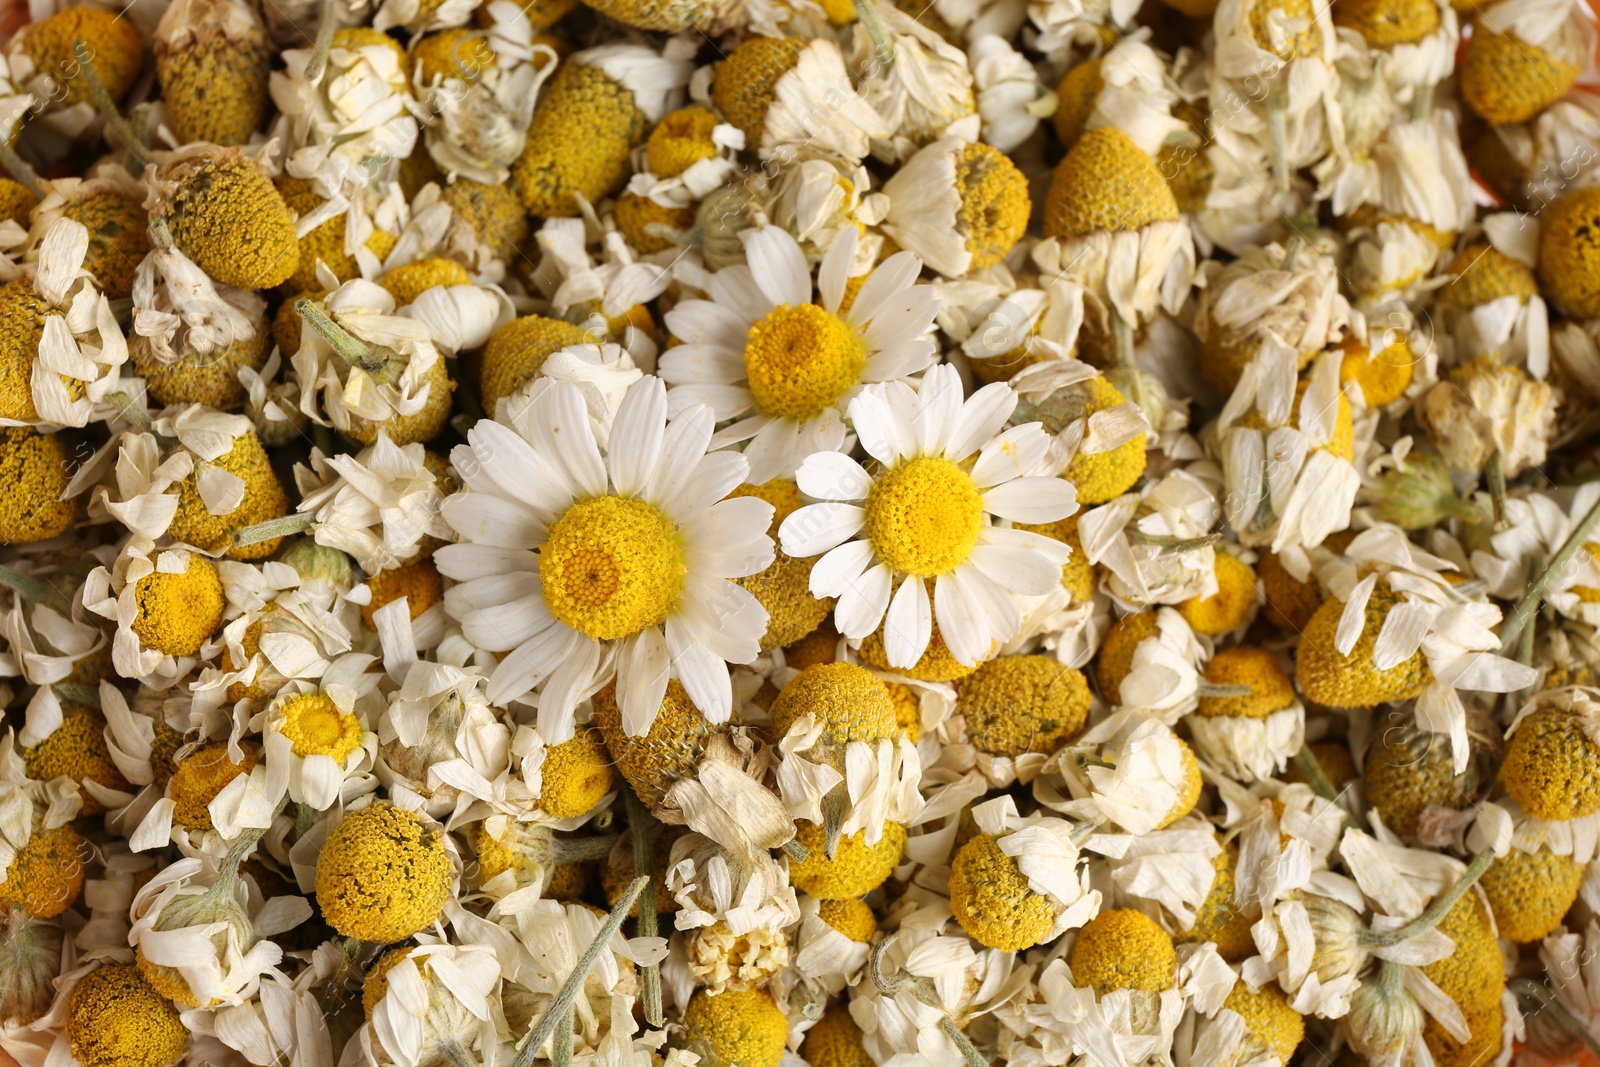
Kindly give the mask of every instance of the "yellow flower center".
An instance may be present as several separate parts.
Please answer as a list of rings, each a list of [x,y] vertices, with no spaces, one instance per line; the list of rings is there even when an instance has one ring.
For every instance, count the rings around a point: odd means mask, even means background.
[[[546,606],[553,616],[572,629],[599,641],[628,637],[663,621],[678,601],[684,585],[686,564],[675,526],[655,507],[641,500],[616,496],[604,496],[576,502],[550,528],[540,556],[540,573]]]
[[[326,755],[341,763],[359,747],[361,736],[360,724],[355,715],[341,712],[330,698],[320,693],[293,698],[282,709],[281,731],[292,743],[292,750],[298,756]]]
[[[951,571],[965,560],[976,543],[982,524],[982,497],[970,476],[953,462],[940,458],[920,458],[904,462],[875,479],[865,506],[865,529],[877,557],[897,571],[919,577],[933,577]]]
[[[815,304],[780,305],[751,327],[743,353],[750,390],[760,409],[767,414],[807,420],[835,405],[858,382],[867,362],[866,342],[852,326]]]

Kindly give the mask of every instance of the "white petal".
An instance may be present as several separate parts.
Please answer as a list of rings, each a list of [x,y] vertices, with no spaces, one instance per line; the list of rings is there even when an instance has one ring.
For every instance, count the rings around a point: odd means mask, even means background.
[[[817,555],[828,552],[853,536],[863,528],[865,510],[857,505],[835,502],[825,502],[806,506],[796,510],[781,524],[779,532],[781,547],[786,554],[799,558]]]
[[[664,383],[659,379],[647,376],[630,386],[617,411],[608,442],[608,460],[612,482],[617,492],[624,495],[641,494],[648,485],[658,460],[666,423],[666,395]]]
[[[774,305],[787,304],[794,306],[811,302],[811,271],[798,244],[788,232],[780,227],[768,225],[759,229],[750,235],[746,249],[748,265],[755,282]]]
[[[891,572],[886,565],[880,564],[865,571],[858,581],[844,589],[840,594],[835,610],[835,621],[840,634],[853,639],[864,638],[874,631],[882,620],[889,605],[891,589]]]
[[[839,452],[824,452],[807,456],[796,472],[795,479],[801,493],[815,499],[825,501],[857,501],[866,499],[873,481],[865,469],[853,459]]]
[[[904,579],[895,594],[884,622],[884,644],[889,663],[893,666],[907,668],[914,666],[928,646],[931,639],[932,613],[924,579],[909,577]]]

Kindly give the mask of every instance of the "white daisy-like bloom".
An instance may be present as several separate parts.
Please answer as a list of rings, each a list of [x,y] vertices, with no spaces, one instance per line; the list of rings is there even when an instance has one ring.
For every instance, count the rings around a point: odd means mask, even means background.
[[[1011,953],[979,948],[956,926],[947,900],[914,886],[892,910],[887,925],[898,930],[880,956],[879,971],[887,979],[930,982],[936,1004],[926,1003],[907,987],[886,994],[874,981],[863,981],[854,988],[849,1004],[849,1013],[863,1032],[863,1046],[875,1063],[914,1062],[936,1067],[959,1067],[967,1061],[940,1025],[945,1017],[952,1015],[959,1024],[992,1011],[993,1001],[1006,999],[1017,958]]]
[[[242,1004],[255,996],[262,976],[282,961],[282,949],[269,938],[294,928],[313,915],[307,899],[294,893],[252,903],[249,888],[239,879],[238,864],[242,856],[232,855],[219,866],[200,858],[185,858],[166,865],[137,892],[131,904],[129,942],[138,952],[143,966],[154,968],[167,992],[186,1007],[212,1008]]]
[[[1544,299],[1536,293],[1525,299],[1510,293],[1470,308],[1445,306],[1438,310],[1446,344],[1447,363],[1463,364],[1479,356],[1492,356],[1503,363],[1525,369],[1534,379],[1546,380],[1550,369],[1550,315]],[[1539,227],[1514,212],[1500,212],[1483,217],[1483,236],[1494,250],[1532,269],[1536,269]],[[1449,265],[1448,272],[1457,276],[1471,269],[1480,251],[1471,248]]]
[[[438,511],[447,493],[425,462],[426,451],[420,442],[397,447],[380,428],[377,443],[361,452],[325,457],[314,449],[310,459],[312,469],[297,464],[296,481],[301,497],[298,511],[313,514],[316,523],[308,530],[317,543],[347,553],[370,575],[416,558],[425,537],[447,540],[453,532]]]
[[[315,684],[298,680],[287,683],[263,712],[251,720],[252,731],[263,735],[268,793],[276,799],[287,793],[290,800],[324,812],[336,801],[346,779],[370,774],[379,740],[369,724],[383,704],[382,696],[376,692],[381,676],[368,670],[373,657],[352,652],[336,660]]]
[[[1134,837],[1149,834],[1168,823],[1198,771],[1183,743],[1164,721],[1139,709],[1125,707],[1097,723],[1050,758],[1048,766],[1056,771],[1073,799],[1062,797],[1052,806],[1082,820],[1118,827]]]
[[[463,542],[439,549],[434,557],[442,573],[460,583],[446,592],[446,607],[476,646],[507,653],[489,680],[488,698],[497,705],[538,691],[539,733],[552,745],[571,737],[576,703],[615,677],[626,730],[644,734],[661,704],[669,677],[678,677],[697,707],[714,722],[726,720],[733,702],[727,663],[754,659],[767,614],[756,599],[729,580],[759,572],[772,562],[771,505],[752,498],[722,499],[748,476],[748,464],[737,452],[709,452],[713,413],[698,407],[669,420],[663,383],[647,377],[630,388],[617,413],[604,456],[592,432],[582,390],[566,382],[546,382],[508,425],[483,419],[451,456],[465,488],[445,501],[444,514]]]
[[[912,667],[928,647],[935,617],[944,641],[957,661],[971,667],[1017,632],[1021,612],[1009,593],[1038,596],[1058,585],[1070,549],[1042,535],[991,525],[991,516],[1026,523],[1054,522],[1076,510],[1075,493],[1069,481],[1036,473],[1048,450],[1048,437],[1037,422],[1003,429],[1017,403],[1017,394],[1005,383],[987,386],[963,401],[960,377],[948,364],[926,372],[917,391],[901,381],[867,387],[850,403],[850,418],[865,450],[880,466],[874,475],[843,452],[817,452],[806,459],[795,476],[802,493],[821,502],[798,509],[779,528],[785,553],[801,557],[824,555],[811,570],[810,589],[817,597],[837,597],[836,624],[845,638],[864,639],[886,621],[885,646],[890,666]]]
[[[143,341],[143,351],[165,365],[189,358],[201,365],[221,357],[230,346],[247,343],[266,330],[266,302],[256,292],[218,284],[170,242],[170,232],[157,227],[157,244],[138,265],[133,282],[133,333]]]
[[[654,342],[629,321],[629,312],[663,294],[672,280],[668,271],[659,264],[639,260],[618,231],[604,229],[590,211],[583,217],[549,218],[534,236],[542,255],[532,273],[533,283],[549,303],[549,314],[584,327],[597,337],[621,342],[645,367],[651,367],[656,354]],[[613,329],[613,320],[620,322],[620,329]]]
[[[391,1063],[399,1067],[423,1067],[459,1057],[468,1062],[477,1058],[491,1061],[501,1044],[503,1018],[498,1001],[503,967],[494,947],[480,944],[455,945],[431,940],[406,950],[402,959],[384,972],[386,984],[383,996],[372,1006],[368,1024],[360,1032],[360,1048],[371,1063]]]
[[[1208,536],[1220,513],[1217,490],[1186,469],[1178,468],[1159,480],[1084,512],[1077,529],[1087,562],[1106,568],[1100,586],[1124,612],[1161,604],[1176,604],[1194,596],[1213,593],[1215,553]]]
[[[42,336],[28,372],[29,396],[12,398],[7,402],[14,414],[0,419],[0,425],[86,426],[91,420],[109,418],[115,405],[110,396],[120,388],[120,373],[129,356],[128,344],[107,299],[83,265],[89,248],[89,230],[80,222],[57,215],[42,230],[36,221],[37,250],[32,262],[26,265],[33,294],[51,309],[43,315]]]
[[[766,216],[766,220],[788,232],[799,244],[809,262],[820,263],[838,239],[854,238],[855,254],[846,271],[851,278],[864,274],[876,266],[883,240],[882,235],[862,227],[873,227],[882,221],[884,196],[871,193],[872,179],[866,167],[827,159],[809,159],[753,177],[749,187],[754,196],[754,206]]]
[[[337,44],[329,50],[323,76],[313,84],[306,73],[315,55],[315,48],[297,48],[282,52],[285,70],[272,72],[268,88],[281,116],[272,131],[287,148],[286,170],[295,177],[319,179],[330,192],[372,185],[381,171],[391,171],[413,152],[425,110],[412,92],[402,52],[391,44],[374,42],[350,48]]]
[[[532,25],[523,9],[509,0],[494,0],[500,5],[489,12],[491,22],[482,39],[494,55],[494,66],[472,65],[472,69],[457,69],[460,76],[435,74],[432,84],[423,83],[420,63],[412,77],[413,89],[425,112],[424,140],[430,156],[450,181],[460,177],[487,184],[501,184],[509,178],[511,164],[522,154],[540,86],[556,69],[559,59],[548,44],[535,43]],[[386,0],[385,9],[398,4],[413,3],[417,0]],[[434,11],[434,16],[453,5],[447,0]],[[374,28],[383,28],[381,10]]]
[[[1011,45],[1007,35],[988,32],[972,38],[967,54],[976,88],[978,111],[982,121],[981,140],[1007,154],[1022,145],[1034,132],[1055,102],[1054,94],[1042,85],[1037,68]]]
[[[815,291],[805,254],[793,236],[776,226],[765,226],[748,235],[747,264],[718,271],[709,281],[709,300],[684,300],[666,314],[666,326],[682,343],[661,355],[659,372],[669,386],[669,406],[674,413],[699,403],[708,406],[724,426],[713,439],[713,448],[742,443],[753,483],[791,475],[809,454],[842,450],[845,444],[844,409],[867,383],[902,381],[925,370],[938,356],[932,333],[937,300],[933,288],[915,283],[923,264],[909,253],[897,253],[874,270],[845,312],[841,310],[857,243],[849,231],[832,244],[820,265]]]
[[[1340,389],[1341,351],[1327,352],[1317,358],[1304,389],[1297,392],[1299,355],[1270,336],[1245,368],[1217,423],[1218,447],[1225,477],[1224,512],[1239,541],[1248,546],[1269,545],[1274,553],[1290,547],[1315,548],[1331,533],[1347,528],[1361,478],[1354,461],[1349,405]]]
[[[1342,656],[1350,656],[1365,626],[1366,606],[1381,579],[1397,603],[1387,612],[1373,648],[1373,665],[1380,671],[1392,669],[1420,651],[1428,663],[1431,677],[1416,703],[1416,721],[1426,731],[1450,736],[1455,774],[1465,770],[1470,756],[1466,709],[1459,692],[1509,693],[1533,686],[1539,675],[1535,669],[1498,654],[1501,642],[1494,629],[1502,619],[1501,607],[1484,597],[1474,599],[1456,590],[1441,573],[1456,566],[1413,545],[1398,527],[1380,523],[1358,534],[1340,557],[1330,558],[1315,569],[1320,583],[1344,605],[1336,631],[1335,647]]]
[[[891,4],[874,8],[893,57],[885,63],[874,35],[859,21],[851,28],[846,60],[855,74],[858,94],[880,114],[891,135],[873,138],[872,155],[889,164],[906,161],[922,145],[947,136],[971,142],[980,134],[982,121],[976,107],[973,78],[964,53],[928,27]]]
[[[342,285],[319,302],[325,315],[356,341],[374,350],[387,349],[406,361],[396,374],[392,357],[374,374],[338,355],[325,338],[308,324],[303,324],[300,346],[290,361],[302,384],[301,411],[313,422],[347,432],[364,423],[382,424],[394,418],[418,414],[429,404],[433,389],[441,387],[433,368],[443,359],[425,322],[396,314],[393,296],[372,282],[356,279]]]

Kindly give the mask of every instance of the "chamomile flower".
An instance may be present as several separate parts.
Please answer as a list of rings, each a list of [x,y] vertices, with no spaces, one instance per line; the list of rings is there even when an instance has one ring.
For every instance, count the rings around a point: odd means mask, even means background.
[[[315,471],[300,467],[296,477],[301,495],[299,511],[312,513],[316,520],[310,534],[319,544],[348,553],[369,574],[415,559],[429,539],[447,540],[452,532],[438,511],[447,492],[429,463],[423,444],[395,445],[381,428],[375,445],[356,454],[340,454],[325,458],[315,452],[311,459]]]
[[[659,372],[668,383],[670,408],[677,413],[694,404],[707,404],[724,427],[713,439],[714,446],[743,443],[752,483],[791,475],[808,455],[842,449],[846,437],[842,413],[867,383],[903,381],[926,369],[938,356],[931,334],[936,303],[933,288],[915,283],[921,262],[909,253],[899,253],[874,270],[846,310],[841,310],[856,244],[850,232],[834,242],[821,264],[815,289],[802,248],[786,231],[770,226],[756,231],[747,242],[747,264],[721,270],[710,279],[710,300],[682,301],[666,317],[668,329],[684,343],[662,354]]]
[[[1004,383],[984,387],[964,402],[955,368],[943,365],[926,372],[917,391],[900,381],[866,388],[850,405],[850,418],[866,450],[880,467],[875,475],[842,452],[819,452],[806,459],[796,476],[802,492],[823,502],[797,510],[779,529],[785,551],[792,555],[826,554],[811,570],[813,595],[839,597],[835,621],[845,638],[865,638],[888,619],[884,640],[890,667],[912,667],[929,647],[934,621],[957,662],[972,667],[1016,632],[1021,615],[1008,592],[1037,596],[1056,586],[1069,553],[1062,544],[1037,534],[990,525],[990,515],[1034,524],[1063,518],[1075,509],[1074,488],[1063,479],[1032,474],[1047,450],[1047,436],[1036,422],[1000,431],[1017,404],[1016,394]],[[931,607],[927,582],[935,583]]]
[[[333,663],[316,685],[297,681],[288,683],[260,715],[260,731],[265,740],[269,792],[280,796],[285,789],[291,801],[322,811],[333,805],[346,779],[369,773],[376,754],[378,740],[370,725],[372,696],[380,677],[366,671],[370,657],[352,653]]]
[[[643,380],[630,388],[618,412],[604,457],[593,437],[581,390],[567,383],[548,383],[509,426],[485,419],[472,429],[453,457],[466,489],[445,501],[444,515],[464,541],[436,553],[441,572],[461,583],[446,593],[446,606],[475,645],[508,653],[489,679],[490,701],[506,701],[539,689],[540,733],[552,744],[571,736],[573,709],[582,695],[615,677],[624,723],[631,734],[647,731],[673,676],[702,710],[720,721],[731,711],[732,693],[726,663],[754,659],[767,615],[755,598],[728,580],[763,570],[773,559],[766,528],[772,506],[755,499],[721,500],[747,477],[748,465],[737,453],[708,452],[712,414],[697,408],[669,421],[664,387]]]
[[[155,688],[170,686],[194,667],[197,655],[210,643],[222,624],[228,603],[215,565],[203,556],[184,547],[155,550],[129,544],[110,567],[97,567],[86,580],[83,597],[86,609],[117,624],[112,643],[113,662],[120,676],[141,680]]]

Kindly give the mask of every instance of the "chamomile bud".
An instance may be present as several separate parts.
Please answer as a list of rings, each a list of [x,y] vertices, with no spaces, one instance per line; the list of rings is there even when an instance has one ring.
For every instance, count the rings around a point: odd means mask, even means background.
[[[30,920],[21,909],[12,908],[0,927],[0,1018],[19,1023],[33,1022],[49,1010],[55,995],[55,981],[60,974],[63,944],[68,934],[56,923]]]
[[[1471,523],[1483,522],[1485,516],[1478,508],[1460,499],[1445,463],[1433,454],[1413,452],[1382,477],[1372,504],[1373,515],[1380,520],[1407,530],[1425,529],[1452,518],[1459,518]]]
[[[665,59],[644,46],[616,43],[574,54],[564,62],[544,87],[527,133],[525,149],[511,168],[511,183],[528,212],[538,218],[576,214],[577,195],[593,203],[619,190],[631,172],[630,155],[645,139],[651,122],[661,119],[669,92],[687,81],[689,63]]]
[[[1379,48],[1420,42],[1440,26],[1439,5],[1433,0],[1340,0],[1331,7],[1335,27],[1353,30],[1361,35],[1369,46]]]
[[[1225,634],[1237,629],[1247,621],[1259,598],[1255,574],[1249,566],[1230,553],[1218,551],[1214,558],[1214,574],[1218,588],[1214,594],[1189,598],[1178,605],[1178,610],[1196,633],[1211,635]]]
[[[77,981],[67,998],[64,1031],[73,1058],[84,1067],[168,1067],[183,1054],[189,1036],[174,1005],[156,991],[133,964],[105,963]]]
[[[170,5],[163,14],[152,42],[161,94],[168,119],[181,143],[200,141],[227,146],[246,144],[264,120],[269,102],[268,81],[274,49],[256,8],[245,0],[186,0]]]
[[[1263,592],[1262,612],[1266,619],[1282,631],[1301,633],[1324,598],[1321,589],[1312,575],[1307,574],[1308,581],[1303,581],[1291,574],[1277,555],[1269,551],[1260,552],[1256,568]]]
[[[1463,1041],[1452,1034],[1436,1017],[1428,1016],[1422,1036],[1439,1067],[1470,1067],[1493,1060],[1501,1048],[1505,1016],[1502,1001],[1506,981],[1505,966],[1490,911],[1475,892],[1464,893],[1436,927],[1456,945],[1452,955],[1424,966],[1421,971],[1459,1007],[1470,1035]]]
[[[1002,851],[994,837],[980,833],[963,845],[952,860],[949,887],[952,912],[964,930],[976,941],[984,946],[1010,952],[1022,951],[1046,940],[1053,929],[1056,909],[1048,897],[1031,889],[1015,860]]]
[[[333,928],[346,936],[387,943],[403,940],[435,921],[451,895],[452,869],[441,831],[418,816],[382,802],[347,814],[329,834],[316,861],[315,892],[324,917]]]
[[[1212,765],[1239,780],[1265,779],[1282,770],[1303,742],[1304,712],[1289,678],[1269,651],[1258,647],[1238,646],[1220,651],[1205,668],[1206,681],[1216,686],[1243,686],[1249,691],[1243,696],[1200,696],[1196,713],[1187,720],[1196,750]]]
[[[1259,1050],[1277,1059],[1280,1064],[1287,1065],[1306,1034],[1303,1016],[1292,1008],[1284,994],[1274,985],[1268,984],[1253,992],[1242,980],[1237,983],[1224,1001],[1223,1007],[1235,1012],[1243,1019],[1250,1036],[1242,1061],[1254,1062],[1249,1052]]]
[[[175,825],[200,833],[214,829],[209,805],[229,783],[240,776],[249,774],[259,761],[253,747],[244,746],[239,760],[235,761],[226,742],[212,742],[196,748],[178,763],[167,784],[167,796],[173,803],[172,821]]]
[[[45,434],[28,427],[0,427],[0,483],[12,488],[0,506],[0,541],[10,544],[21,544],[49,539],[63,533],[71,524],[76,513],[75,500],[70,497],[63,498],[68,483],[69,467],[67,454],[55,434]]]
[[[890,203],[883,225],[884,232],[935,270],[951,278],[993,266],[1008,255],[1025,232],[1032,206],[1025,177],[1005,154],[988,145],[947,136],[923,148],[904,163],[882,188]]]
[[[299,264],[300,251],[291,210],[258,164],[238,149],[197,144],[173,154],[162,167],[156,182],[152,218],[166,220],[178,248],[215,280],[242,289],[269,288],[290,280]]]
[[[1233,961],[1243,960],[1257,951],[1250,931],[1253,921],[1250,910],[1240,906],[1235,896],[1238,847],[1233,841],[1222,841],[1218,852],[1212,861],[1214,876],[1206,898],[1196,910],[1194,923],[1176,939],[1186,943],[1215,943],[1219,954],[1226,960]]]
[[[1354,383],[1360,387],[1364,404],[1370,408],[1380,408],[1401,397],[1412,382],[1419,359],[1403,336],[1387,346],[1375,351],[1352,336],[1346,339],[1343,346],[1345,353],[1340,366],[1340,385]]]
[[[457,217],[466,221],[479,241],[489,249],[498,260],[510,261],[527,238],[529,227],[528,215],[514,192],[507,184],[487,184],[460,177],[455,181],[443,187],[440,194],[441,200],[449,205]]]
[[[411,262],[389,271],[378,280],[378,284],[393,296],[397,308],[411,303],[424,292],[432,288],[471,284],[471,277],[463,266],[453,260],[433,257]]]

